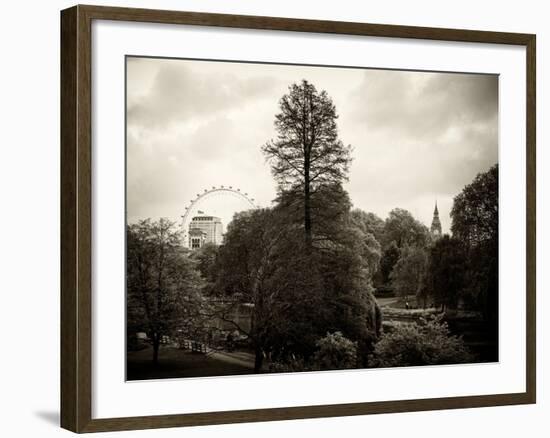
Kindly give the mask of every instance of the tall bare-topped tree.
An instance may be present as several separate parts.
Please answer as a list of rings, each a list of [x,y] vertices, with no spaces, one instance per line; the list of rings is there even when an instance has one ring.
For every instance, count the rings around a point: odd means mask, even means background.
[[[292,84],[289,88],[289,92],[282,97],[279,103],[280,111],[275,117],[275,126],[277,133],[277,138],[265,144],[262,149],[271,165],[273,174],[279,186],[279,192],[294,192],[303,198],[303,215],[306,244],[311,247],[312,239],[312,200],[320,186],[340,185],[346,179],[351,158],[351,146],[346,146],[339,140],[336,121],[338,117],[335,106],[325,90],[318,92],[314,85],[303,79],[300,84]]]

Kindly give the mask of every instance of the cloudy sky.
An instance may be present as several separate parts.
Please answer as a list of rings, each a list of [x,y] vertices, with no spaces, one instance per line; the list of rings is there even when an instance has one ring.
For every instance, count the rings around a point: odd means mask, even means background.
[[[259,147],[275,136],[273,124],[279,100],[290,84],[305,79],[327,92],[337,106],[340,139],[353,147],[353,161],[346,186],[355,207],[376,213],[384,219],[393,207],[405,208],[429,227],[436,199],[444,232],[449,230],[452,199],[478,172],[486,170],[498,160],[498,77],[485,75],[376,70],[139,58],[127,58],[127,206],[129,223],[145,217],[179,220],[190,200],[206,188],[222,185],[237,187],[250,194],[260,206],[269,206],[275,195],[275,183]],[[225,226],[234,210],[243,208],[236,199],[219,198],[206,201],[200,208],[207,213],[221,216]]]

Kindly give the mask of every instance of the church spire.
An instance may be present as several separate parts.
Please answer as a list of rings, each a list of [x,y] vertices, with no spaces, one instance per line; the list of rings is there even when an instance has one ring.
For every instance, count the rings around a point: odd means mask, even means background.
[[[438,207],[437,206],[437,201],[436,199],[435,206],[433,216],[433,218],[430,230],[432,234],[432,236],[437,237],[435,238],[441,237],[442,233],[441,223],[440,223]]]

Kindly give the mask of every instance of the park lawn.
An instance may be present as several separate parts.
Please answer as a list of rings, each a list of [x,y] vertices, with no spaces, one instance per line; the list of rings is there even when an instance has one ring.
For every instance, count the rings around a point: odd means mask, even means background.
[[[152,346],[139,351],[131,351],[127,352],[127,380],[143,380],[188,377],[203,377],[225,375],[232,375],[253,374],[253,367],[237,363],[231,363],[207,356],[201,353],[195,353],[168,346],[161,346],[159,353],[159,362],[157,366],[153,366],[152,357]]]
[[[378,303],[380,307],[387,307],[393,305],[398,302],[399,298],[395,297],[391,296],[393,297],[382,297],[376,298],[377,302]]]

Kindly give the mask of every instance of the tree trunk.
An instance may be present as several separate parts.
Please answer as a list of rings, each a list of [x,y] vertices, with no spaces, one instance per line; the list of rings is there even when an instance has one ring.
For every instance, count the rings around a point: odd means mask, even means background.
[[[255,358],[254,369],[254,373],[260,373],[262,368],[263,362],[263,354],[262,350],[259,346],[255,346]]]
[[[158,358],[160,343],[160,336],[156,334],[153,337],[153,365],[156,367],[158,364]]]
[[[306,245],[309,249],[312,243],[311,216],[311,204],[310,181],[310,165],[309,154],[306,153],[304,160],[304,219],[305,239]]]

